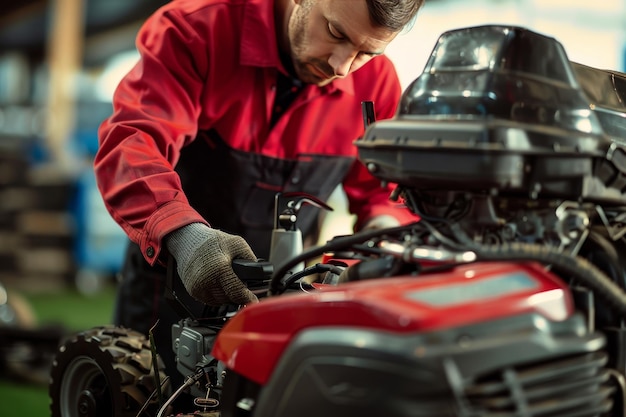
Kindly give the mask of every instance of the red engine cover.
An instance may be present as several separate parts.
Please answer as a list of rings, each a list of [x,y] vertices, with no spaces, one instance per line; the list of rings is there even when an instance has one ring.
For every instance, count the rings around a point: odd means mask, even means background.
[[[569,317],[573,312],[573,305],[569,291],[563,282],[538,264],[477,263],[458,267],[446,272],[415,277],[407,276],[378,279],[325,287],[310,293],[287,294],[263,300],[257,304],[247,306],[230,319],[218,336],[212,352],[213,356],[226,363],[227,367],[262,385],[267,381],[281,354],[294,336],[304,329],[315,327],[355,327],[404,334],[439,330],[493,320],[533,311],[539,312],[548,319],[558,321]]]

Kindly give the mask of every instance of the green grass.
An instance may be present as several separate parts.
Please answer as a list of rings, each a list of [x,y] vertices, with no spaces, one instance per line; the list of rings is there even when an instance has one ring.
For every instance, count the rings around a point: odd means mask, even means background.
[[[37,318],[41,324],[58,323],[62,324],[70,330],[83,330],[98,325],[107,324],[111,323],[115,289],[111,286],[105,288],[99,293],[92,296],[85,296],[73,290],[69,290],[65,292],[57,294],[48,294],[36,293],[24,295],[30,303],[35,313]]]
[[[96,326],[110,323],[114,304],[115,287],[111,286],[92,296],[85,296],[73,290],[51,293],[21,293],[22,297],[29,303],[39,326],[44,326],[50,324],[61,325],[70,333]],[[0,417],[50,417],[47,385],[30,383],[13,379],[9,379],[4,375],[0,375]]]
[[[22,417],[27,416],[31,417],[50,416],[48,395],[45,388],[28,384],[0,379],[0,415],[4,417]]]

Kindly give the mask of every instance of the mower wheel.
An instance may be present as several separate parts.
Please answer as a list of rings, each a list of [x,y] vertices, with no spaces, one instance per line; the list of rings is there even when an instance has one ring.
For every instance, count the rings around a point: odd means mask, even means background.
[[[101,326],[79,333],[61,344],[52,364],[49,389],[52,417],[126,417],[135,417],[144,408],[142,415],[154,417],[159,409],[158,395],[152,395],[156,388],[156,381],[160,381],[166,391],[169,384],[163,384],[166,380],[162,361],[158,357],[159,380],[155,378],[152,362],[152,355],[149,343],[144,335],[132,330],[113,326]]]

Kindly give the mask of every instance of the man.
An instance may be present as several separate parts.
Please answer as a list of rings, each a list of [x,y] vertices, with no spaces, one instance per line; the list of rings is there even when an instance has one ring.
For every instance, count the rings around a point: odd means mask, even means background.
[[[226,303],[247,304],[257,299],[232,272],[232,259],[267,258],[273,219],[274,195],[278,192],[299,191],[324,199],[342,182],[352,212],[357,215],[356,230],[380,224],[397,224],[415,220],[409,212],[388,202],[389,190],[383,188],[357,160],[354,142],[363,132],[360,102],[374,101],[378,119],[393,117],[400,95],[400,85],[393,66],[383,54],[386,46],[412,21],[424,0],[173,0],[148,19],[136,37],[141,59],[115,90],[113,115],[99,128],[100,147],[95,159],[96,179],[108,210],[132,240],[122,275],[116,313],[116,323],[145,332],[161,317],[158,330],[167,339],[170,323],[162,321],[168,310],[160,303],[166,255],[174,257],[180,278],[192,297],[211,306]],[[315,216],[310,214],[297,223],[307,236],[315,233]],[[171,348],[168,343],[159,350],[166,359]]]

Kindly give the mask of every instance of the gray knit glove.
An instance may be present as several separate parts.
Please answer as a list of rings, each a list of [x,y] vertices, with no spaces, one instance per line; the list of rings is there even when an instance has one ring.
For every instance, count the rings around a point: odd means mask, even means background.
[[[201,302],[211,305],[218,305],[230,303],[239,304],[246,304],[258,301],[256,297],[235,274],[232,268],[232,260],[237,259],[255,260],[257,259],[250,247],[242,237],[225,233],[219,230],[213,229],[201,223],[191,223],[167,235],[165,242],[167,247],[177,263],[177,270],[182,282],[190,295]]]

